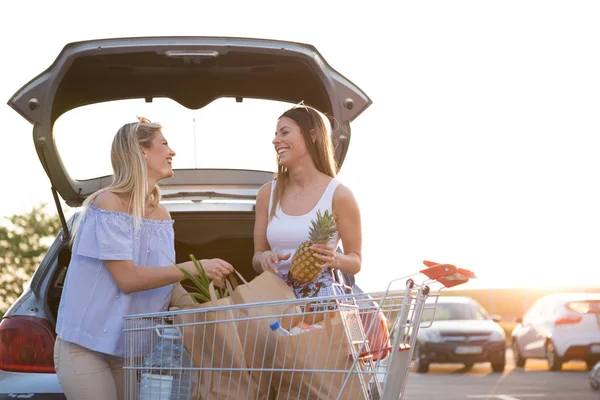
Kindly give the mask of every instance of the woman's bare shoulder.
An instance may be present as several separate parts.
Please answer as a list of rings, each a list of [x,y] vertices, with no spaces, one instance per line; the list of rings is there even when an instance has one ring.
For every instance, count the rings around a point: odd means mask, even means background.
[[[259,190],[259,193],[270,192],[273,182],[274,181],[269,181],[261,186]]]
[[[343,200],[347,200],[354,199],[354,195],[350,188],[342,183],[339,183],[335,189],[334,194],[334,199]]]
[[[264,200],[269,198],[271,193],[271,186],[272,188],[273,180],[262,185],[258,191],[257,196],[257,200]]]
[[[164,205],[160,204],[159,204],[155,211],[152,215],[152,219],[159,220],[170,220],[172,219],[170,213],[165,207]]]
[[[112,192],[108,191],[104,191],[96,196],[91,203],[94,206],[108,211],[125,212],[122,202],[119,196]]]

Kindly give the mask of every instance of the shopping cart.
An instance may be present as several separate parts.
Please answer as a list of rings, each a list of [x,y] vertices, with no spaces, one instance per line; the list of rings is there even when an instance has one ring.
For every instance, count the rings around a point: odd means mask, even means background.
[[[408,376],[419,327],[429,327],[434,319],[422,322],[423,311],[430,309],[434,315],[436,303],[442,289],[462,284],[475,277],[473,273],[449,264],[439,264],[426,261],[427,267],[418,273],[393,280],[384,292],[347,294],[336,296],[244,304],[235,304],[129,316],[124,319],[126,400],[234,399],[402,399]],[[419,273],[426,276],[417,283]]]

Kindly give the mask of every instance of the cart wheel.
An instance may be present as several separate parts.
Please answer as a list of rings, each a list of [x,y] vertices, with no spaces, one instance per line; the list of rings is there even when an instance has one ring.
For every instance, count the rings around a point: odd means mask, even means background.
[[[407,288],[412,289],[415,285],[415,283],[413,279],[408,279],[406,283]]]
[[[555,347],[552,341],[548,341],[546,345],[546,356],[548,363],[550,371],[557,371],[561,370],[563,361],[556,353]]]
[[[423,286],[423,294],[426,296],[428,296],[430,292],[430,288],[429,286],[425,286],[424,288]]]

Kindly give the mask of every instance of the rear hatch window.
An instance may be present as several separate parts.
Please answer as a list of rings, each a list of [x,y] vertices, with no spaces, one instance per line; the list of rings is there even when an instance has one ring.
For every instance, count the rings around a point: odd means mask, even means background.
[[[117,131],[124,123],[136,121],[136,116],[142,116],[162,124],[165,137],[176,154],[173,161],[173,169],[236,169],[266,171],[275,171],[277,165],[276,156],[271,143],[273,139],[278,116],[295,104],[270,100],[248,99],[238,102],[233,98],[221,98],[198,110],[191,110],[168,98],[155,98],[151,103],[141,99],[130,99],[107,102],[79,107],[69,111],[58,118],[53,127],[53,134],[59,155],[68,174],[76,180],[85,180],[112,174],[110,159],[110,149],[113,138]]]

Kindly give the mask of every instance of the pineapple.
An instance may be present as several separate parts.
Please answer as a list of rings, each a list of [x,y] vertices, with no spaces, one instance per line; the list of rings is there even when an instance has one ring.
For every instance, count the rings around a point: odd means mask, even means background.
[[[313,256],[314,252],[310,248],[311,244],[324,243],[328,243],[331,238],[337,233],[337,229],[335,217],[326,210],[324,214],[317,210],[317,218],[311,222],[312,226],[309,233],[309,239],[299,245],[291,261],[290,273],[296,280],[302,283],[306,283],[314,281],[321,273],[322,269],[314,265],[324,263]]]
[[[182,305],[181,300],[184,296],[192,297],[196,302],[201,303],[209,302],[211,300],[209,290],[210,281],[207,276],[201,262],[196,259],[193,254],[190,254],[190,258],[199,272],[199,276],[195,276],[191,274],[185,269],[174,263],[178,268],[192,284],[192,287],[183,286],[187,293],[183,294],[177,303]],[[226,289],[220,289],[219,287],[215,287],[215,292],[217,299],[225,297],[228,295]]]

